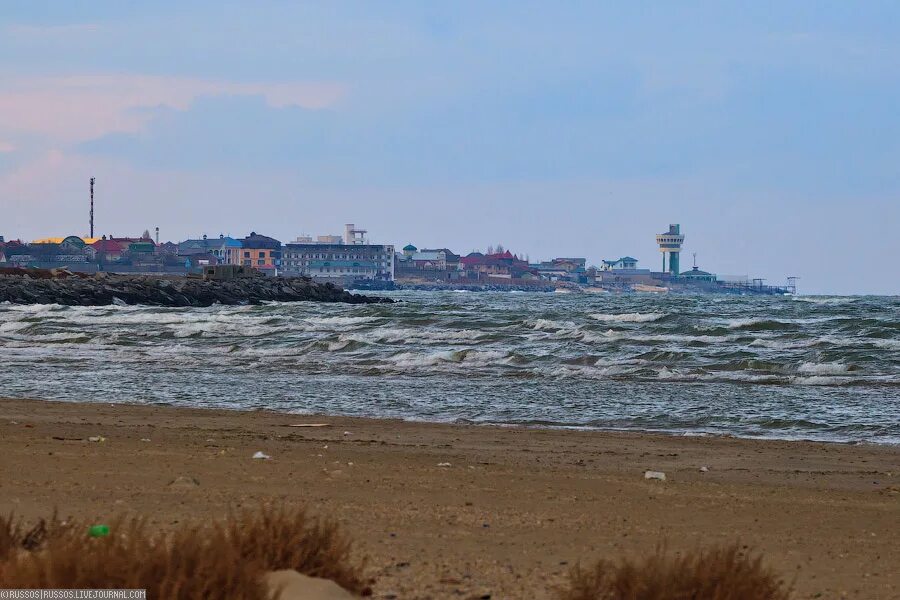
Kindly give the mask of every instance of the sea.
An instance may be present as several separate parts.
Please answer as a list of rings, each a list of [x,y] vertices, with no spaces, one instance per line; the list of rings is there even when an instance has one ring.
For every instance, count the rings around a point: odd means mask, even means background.
[[[273,410],[291,413],[389,417],[420,421],[662,432],[675,435],[726,435],[754,438],[814,440],[847,443],[900,444],[900,297],[641,295],[405,291],[380,293],[399,301],[394,304],[360,305],[301,303],[199,308],[22,306],[0,303],[0,397]]]

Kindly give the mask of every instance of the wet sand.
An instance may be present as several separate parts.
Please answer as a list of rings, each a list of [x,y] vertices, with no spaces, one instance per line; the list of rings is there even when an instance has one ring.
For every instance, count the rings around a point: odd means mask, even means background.
[[[52,511],[105,521],[112,514],[130,510],[147,516],[161,528],[177,527],[182,521],[224,514],[229,507],[254,506],[262,499],[305,504],[340,521],[357,542],[358,553],[367,556],[376,598],[549,598],[575,562],[648,554],[664,539],[672,551],[737,540],[764,552],[768,562],[795,584],[797,598],[900,598],[900,447],[637,434],[414,423],[400,421],[109,404],[0,400],[0,511],[36,518]],[[666,472],[666,482],[643,480],[645,469]],[[168,486],[177,477],[197,478],[199,487]],[[328,423],[326,428],[292,428],[295,423]],[[256,450],[272,456],[271,460],[251,459]],[[88,442],[89,436],[104,436],[104,442]]]

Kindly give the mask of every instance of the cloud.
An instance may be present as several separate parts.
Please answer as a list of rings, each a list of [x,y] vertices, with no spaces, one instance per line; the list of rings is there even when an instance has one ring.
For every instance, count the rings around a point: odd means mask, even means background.
[[[345,93],[345,86],[332,82],[285,82],[255,83],[184,77],[126,74],[95,74],[88,75],[31,77],[8,77],[0,81],[0,131],[42,135],[58,143],[70,143],[98,137],[113,132],[138,132],[145,126],[152,114],[137,108],[164,106],[184,110],[198,97],[216,95],[260,95],[272,107],[298,106],[310,109],[319,109],[336,104]]]
[[[9,153],[14,152],[16,148],[15,145],[10,142],[0,140],[0,153]]]

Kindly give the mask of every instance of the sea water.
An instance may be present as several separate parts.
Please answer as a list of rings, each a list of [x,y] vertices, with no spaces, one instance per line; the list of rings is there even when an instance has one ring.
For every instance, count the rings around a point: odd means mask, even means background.
[[[900,444],[900,297],[769,297],[642,295],[458,293],[448,292],[386,292],[400,302],[386,306],[307,303],[202,308],[18,306],[0,303],[0,397],[221,407],[400,418],[415,420],[640,430],[688,434],[728,434],[736,436]]]

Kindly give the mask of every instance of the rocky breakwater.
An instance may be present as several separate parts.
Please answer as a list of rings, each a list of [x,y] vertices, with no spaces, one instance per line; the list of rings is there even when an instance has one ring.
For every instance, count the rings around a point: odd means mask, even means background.
[[[358,304],[393,302],[389,299],[352,294],[330,283],[320,284],[303,277],[290,278],[278,277],[245,277],[221,281],[203,279],[199,277],[169,277],[142,275],[118,275],[102,273],[93,275],[74,274],[64,270],[0,269],[0,302],[19,304],[55,304],[75,306],[138,305],[177,307],[202,307],[219,303],[225,305],[258,304],[267,301],[293,302],[298,301],[339,302]]]

